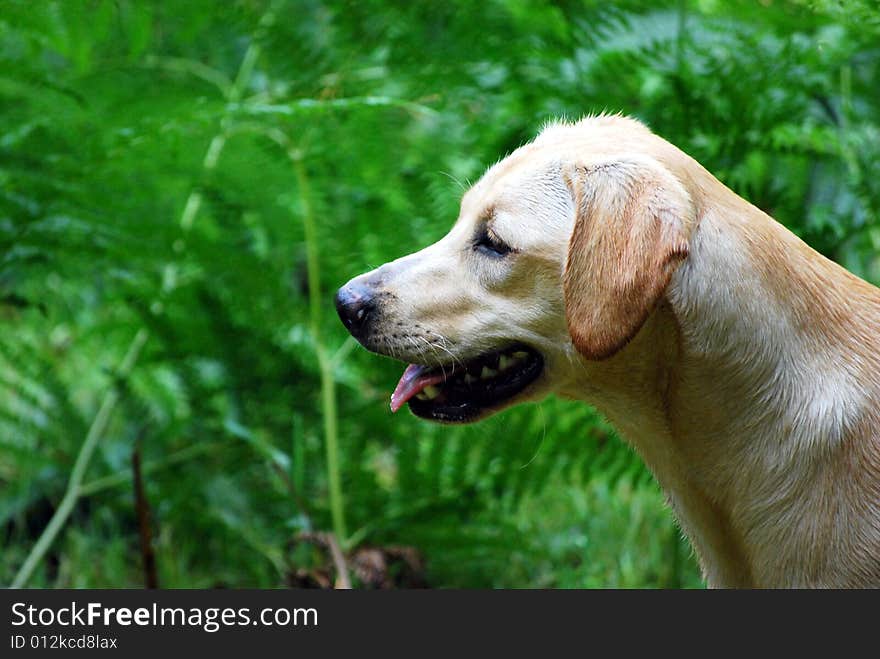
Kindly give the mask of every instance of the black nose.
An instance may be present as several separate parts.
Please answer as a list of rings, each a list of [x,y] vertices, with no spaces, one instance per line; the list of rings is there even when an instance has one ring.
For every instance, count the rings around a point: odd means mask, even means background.
[[[375,310],[375,300],[371,291],[363,285],[349,283],[339,289],[335,298],[336,308],[339,316],[343,323],[354,337],[361,338],[364,334],[371,317]]]

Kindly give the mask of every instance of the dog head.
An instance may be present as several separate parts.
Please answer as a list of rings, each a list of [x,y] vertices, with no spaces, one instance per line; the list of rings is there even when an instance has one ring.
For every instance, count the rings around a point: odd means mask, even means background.
[[[444,422],[470,422],[515,403],[562,390],[583,372],[583,361],[605,360],[619,353],[638,332],[665,291],[677,266],[686,258],[694,213],[687,192],[678,179],[651,154],[665,143],[636,122],[618,117],[601,117],[547,127],[537,139],[496,164],[463,196],[459,218],[449,233],[437,243],[351,280],[336,295],[337,310],[344,324],[366,349],[410,363],[391,398],[393,411],[407,403],[416,415]]]

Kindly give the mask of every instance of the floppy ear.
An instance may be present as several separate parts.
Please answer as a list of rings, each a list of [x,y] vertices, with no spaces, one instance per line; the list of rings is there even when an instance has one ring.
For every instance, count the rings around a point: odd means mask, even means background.
[[[577,350],[589,359],[604,360],[619,351],[639,330],[663,294],[676,268],[688,256],[688,241],[694,222],[694,212],[689,196],[680,182],[656,161],[646,159],[614,162],[576,169],[567,178],[575,203],[575,225],[569,244],[563,284],[568,329]]]

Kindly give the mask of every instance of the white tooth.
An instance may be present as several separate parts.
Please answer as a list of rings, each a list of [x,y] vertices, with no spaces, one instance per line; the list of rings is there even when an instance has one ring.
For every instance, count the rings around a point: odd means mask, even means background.
[[[438,396],[440,392],[438,388],[434,386],[428,386],[424,387],[423,392],[428,400],[432,400]]]
[[[499,369],[502,371],[507,369],[513,362],[513,360],[505,355],[501,355],[499,359]]]
[[[481,373],[481,379],[485,379],[493,377],[497,375],[497,371],[486,366],[484,366]]]
[[[476,381],[476,378],[471,375],[472,374],[466,373],[464,377],[464,382],[469,385]]]
[[[526,358],[528,357],[528,353],[524,351],[518,351],[513,353],[513,358],[517,360],[521,360]]]
[[[424,392],[419,392],[415,397],[419,400],[429,400],[427,396]]]

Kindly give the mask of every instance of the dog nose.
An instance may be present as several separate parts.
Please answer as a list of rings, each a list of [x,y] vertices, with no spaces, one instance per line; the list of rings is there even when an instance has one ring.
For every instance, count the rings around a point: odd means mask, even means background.
[[[335,300],[337,312],[344,325],[355,338],[361,338],[376,307],[374,296],[368,288],[362,285],[349,283],[338,290]]]

